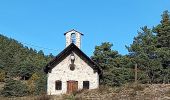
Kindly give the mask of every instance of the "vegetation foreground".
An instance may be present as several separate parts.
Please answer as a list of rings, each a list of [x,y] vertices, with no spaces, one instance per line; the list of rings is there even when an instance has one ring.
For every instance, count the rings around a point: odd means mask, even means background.
[[[35,96],[17,97],[10,98],[4,97],[0,97],[0,100],[169,100],[170,98],[170,84],[151,84],[153,85],[147,84],[137,84],[139,85],[131,84],[127,84],[120,87],[110,87],[102,86],[98,89],[92,90],[85,90],[79,91],[75,93],[69,95],[53,96],[42,95],[40,96]]]

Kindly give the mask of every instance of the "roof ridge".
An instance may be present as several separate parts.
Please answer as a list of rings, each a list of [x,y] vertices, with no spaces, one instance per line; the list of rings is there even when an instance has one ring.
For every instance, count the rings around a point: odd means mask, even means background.
[[[89,63],[90,64],[92,65],[89,65],[92,69],[96,71],[100,74],[102,73],[102,72],[98,64],[96,63],[90,58],[82,51],[73,43],[72,43],[62,51],[51,61],[45,66],[44,70],[47,74],[50,70],[51,72],[51,68],[52,70],[55,66],[57,64],[61,61],[62,57],[64,56],[64,57],[70,53],[70,51],[78,50],[77,51],[77,53],[81,55],[83,56],[81,57],[84,57]]]
[[[64,35],[65,35],[70,32],[73,31],[74,31],[81,34],[81,35],[85,35],[80,32],[74,29],[71,30],[64,33]]]

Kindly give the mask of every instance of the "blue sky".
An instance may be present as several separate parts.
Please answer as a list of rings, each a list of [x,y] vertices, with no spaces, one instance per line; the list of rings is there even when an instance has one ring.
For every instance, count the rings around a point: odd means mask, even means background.
[[[0,0],[0,33],[4,35],[15,39],[23,43],[27,46],[40,50],[42,49],[46,54],[52,53],[55,55],[62,51],[65,47],[65,38],[63,34],[67,31],[74,29],[80,31],[85,35],[82,38],[82,49],[86,54],[90,56],[93,54],[94,48],[96,45],[100,45],[103,42],[109,42],[113,43],[113,50],[117,50],[121,54],[127,54],[128,52],[125,47],[125,45],[129,45],[133,42],[133,37],[137,35],[137,32],[141,27],[146,25],[151,28],[159,23],[161,19],[161,15],[164,10],[170,10],[170,0]]]

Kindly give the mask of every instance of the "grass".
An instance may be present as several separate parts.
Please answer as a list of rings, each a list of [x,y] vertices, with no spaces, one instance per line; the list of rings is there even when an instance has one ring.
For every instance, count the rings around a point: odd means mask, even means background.
[[[135,91],[143,91],[147,86],[148,88],[147,84],[138,84],[132,83],[129,83],[125,84],[123,86],[119,87],[119,89],[124,90],[124,89],[128,90],[128,89],[132,90],[133,89]]]
[[[157,100],[158,97],[160,99],[164,97],[164,96],[169,97],[170,97],[170,84],[169,86],[167,85],[165,86],[156,84],[156,85],[137,84],[135,84],[129,83],[131,84],[126,84],[120,87],[116,87],[100,86],[101,87],[97,89],[87,90],[82,90],[75,92],[71,94],[66,94],[59,96],[48,96],[44,94],[45,95],[35,96],[22,97],[10,98],[6,98],[0,97],[0,100],[54,100],[55,97],[55,100],[95,100],[121,100],[119,99],[128,100],[145,100],[143,99],[149,100],[153,100],[153,98]]]
[[[169,97],[170,97],[170,89],[167,91],[166,91],[165,95]]]
[[[9,97],[11,98],[7,97],[0,97],[0,100],[51,100],[52,98],[52,96],[50,96],[43,94],[45,95],[36,96],[32,96],[18,97]]]
[[[39,95],[36,99],[35,97],[35,100],[50,100],[51,98],[52,97],[45,94],[44,94],[40,96]]]

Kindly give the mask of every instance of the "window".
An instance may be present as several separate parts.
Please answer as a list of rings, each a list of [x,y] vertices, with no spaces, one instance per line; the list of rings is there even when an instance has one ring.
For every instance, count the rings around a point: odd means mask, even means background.
[[[89,89],[89,81],[83,81],[83,89]]]
[[[55,89],[57,90],[61,90],[62,88],[62,81],[56,81],[55,84]]]
[[[76,35],[77,34],[73,33],[71,35],[71,43],[74,43],[75,45],[76,39]]]

